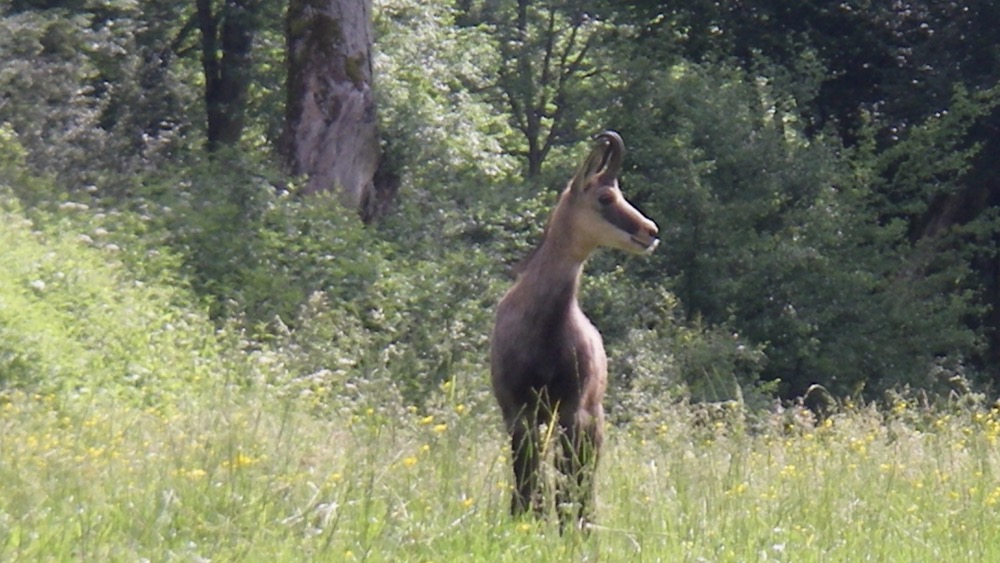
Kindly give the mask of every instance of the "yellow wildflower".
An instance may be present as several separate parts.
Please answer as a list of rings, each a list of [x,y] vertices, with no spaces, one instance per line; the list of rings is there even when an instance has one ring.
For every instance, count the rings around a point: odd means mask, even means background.
[[[747,491],[748,487],[748,482],[741,482],[736,484],[724,493],[728,496],[739,496],[743,494]]]

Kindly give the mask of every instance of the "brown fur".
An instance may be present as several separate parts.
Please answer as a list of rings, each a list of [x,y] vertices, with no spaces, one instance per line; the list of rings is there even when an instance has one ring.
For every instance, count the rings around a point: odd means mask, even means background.
[[[539,431],[540,425],[557,425],[563,451],[556,456],[557,467],[568,478],[556,496],[562,520],[566,522],[566,506],[576,503],[578,524],[588,520],[593,496],[592,478],[601,445],[604,414],[602,404],[607,382],[607,360],[600,334],[580,309],[577,295],[584,262],[598,245],[639,253],[650,252],[657,244],[657,226],[625,201],[616,183],[624,147],[620,137],[612,131],[597,136],[599,142],[561,194],[540,244],[520,267],[517,280],[498,305],[491,343],[492,383],[511,441],[515,486],[510,510],[517,516],[532,508],[537,513],[542,510],[538,474],[543,444]]]

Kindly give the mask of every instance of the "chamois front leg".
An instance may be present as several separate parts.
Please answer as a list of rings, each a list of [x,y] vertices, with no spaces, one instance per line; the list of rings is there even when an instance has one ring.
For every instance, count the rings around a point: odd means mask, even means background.
[[[516,517],[521,515],[531,508],[537,513],[541,511],[540,500],[539,478],[540,450],[538,427],[532,417],[521,414],[509,424],[509,431],[511,438],[511,448],[515,482],[511,505],[511,514]]]
[[[558,490],[557,499],[561,528],[573,520],[575,507],[575,527],[585,528],[592,518],[594,498],[594,478],[603,440],[603,409],[598,405],[594,412],[588,413],[582,410],[571,419],[561,423],[561,430],[563,450],[561,455],[557,456],[558,469],[565,476]]]

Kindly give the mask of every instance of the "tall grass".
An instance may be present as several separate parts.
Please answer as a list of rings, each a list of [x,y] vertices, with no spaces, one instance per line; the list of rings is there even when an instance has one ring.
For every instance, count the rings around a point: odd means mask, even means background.
[[[597,524],[589,534],[559,534],[557,524],[508,518],[509,472],[504,438],[488,409],[465,403],[446,403],[430,413],[412,409],[391,420],[375,408],[332,419],[306,414],[293,401],[282,403],[271,394],[220,391],[167,412],[108,404],[60,404],[53,396],[8,395],[0,410],[0,560],[347,560],[402,561],[643,560],[781,561],[842,560],[996,560],[1000,553],[1000,485],[996,473],[1000,415],[994,411],[881,412],[873,407],[851,409],[815,425],[788,426],[781,416],[745,432],[736,418],[705,424],[687,405],[665,410],[662,426],[613,428],[599,474]]]

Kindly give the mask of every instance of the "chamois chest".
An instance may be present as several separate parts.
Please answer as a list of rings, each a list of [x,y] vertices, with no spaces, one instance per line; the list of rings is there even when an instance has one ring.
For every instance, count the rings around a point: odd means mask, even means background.
[[[526,299],[515,288],[499,303],[491,350],[491,367],[494,391],[500,396],[508,396],[507,404],[526,404],[544,388],[549,399],[571,408],[591,400],[590,395],[601,396],[606,384],[606,358],[600,334],[581,310],[575,299],[575,292],[567,298],[549,296],[544,299]]]

